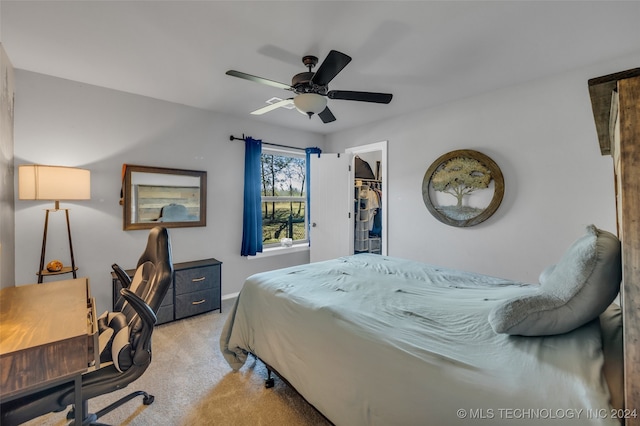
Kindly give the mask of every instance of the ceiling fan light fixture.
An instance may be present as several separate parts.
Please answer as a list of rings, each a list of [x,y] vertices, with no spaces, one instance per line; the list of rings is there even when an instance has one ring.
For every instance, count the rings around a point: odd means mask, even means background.
[[[325,97],[321,95],[313,93],[305,93],[299,95],[295,97],[293,101],[295,106],[297,110],[306,115],[310,117],[314,114],[318,114],[323,111],[326,107],[327,101]]]
[[[391,101],[393,94],[344,90],[329,90],[328,85],[342,70],[351,61],[351,57],[335,50],[331,50],[316,72],[311,71],[318,62],[318,57],[308,55],[303,57],[303,64],[308,68],[307,72],[298,73],[293,76],[291,85],[286,84],[234,70],[228,70],[225,74],[265,85],[286,90],[293,92],[297,96],[286,99],[272,98],[266,102],[270,105],[251,112],[252,115],[260,115],[279,108],[296,109],[310,118],[315,114],[319,116],[320,120],[324,123],[329,123],[337,120],[327,105],[327,98],[341,100],[387,104]]]

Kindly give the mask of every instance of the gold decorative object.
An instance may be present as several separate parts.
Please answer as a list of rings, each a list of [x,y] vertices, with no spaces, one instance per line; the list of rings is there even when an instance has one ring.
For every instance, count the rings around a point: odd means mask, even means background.
[[[63,263],[61,261],[57,260],[51,260],[46,266],[47,271],[52,272],[57,272],[61,271],[63,267]]]

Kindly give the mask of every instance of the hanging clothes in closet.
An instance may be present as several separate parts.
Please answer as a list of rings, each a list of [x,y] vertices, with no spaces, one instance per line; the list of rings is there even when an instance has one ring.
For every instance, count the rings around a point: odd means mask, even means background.
[[[373,222],[372,226],[370,230],[370,237],[381,237],[382,233],[382,191],[380,188],[380,183],[376,182],[369,190],[370,194],[376,198],[375,203],[377,206],[374,211]]]
[[[381,254],[382,241],[382,185],[379,179],[379,160],[376,174],[373,171],[368,162],[357,156],[354,158],[355,172],[355,184],[354,193],[355,211],[354,253],[372,253]]]
[[[373,180],[369,181],[357,180],[355,187],[355,218],[354,251],[356,253],[368,252],[381,254],[381,244],[382,224],[381,201],[382,193],[379,182]]]

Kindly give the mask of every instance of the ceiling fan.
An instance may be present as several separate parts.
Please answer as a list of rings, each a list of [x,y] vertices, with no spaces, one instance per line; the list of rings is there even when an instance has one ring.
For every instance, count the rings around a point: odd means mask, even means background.
[[[301,112],[307,115],[311,118],[313,114],[317,114],[324,123],[335,121],[335,117],[328,107],[326,98],[387,104],[392,100],[392,94],[369,92],[334,90],[328,90],[328,83],[351,61],[351,57],[335,50],[331,50],[316,72],[311,71],[318,64],[318,57],[307,55],[302,58],[303,64],[308,67],[308,71],[294,75],[291,85],[255,76],[234,70],[229,70],[225,74],[293,92],[297,95],[288,99],[284,99],[252,112],[251,114],[260,115],[280,107],[288,106],[292,104]]]

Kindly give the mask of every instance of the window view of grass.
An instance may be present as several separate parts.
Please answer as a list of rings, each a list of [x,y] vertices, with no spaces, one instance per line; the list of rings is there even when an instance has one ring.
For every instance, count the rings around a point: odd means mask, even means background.
[[[306,174],[306,164],[304,156],[299,156],[273,152],[263,152],[261,159],[262,193],[262,210],[263,244],[280,244],[281,238],[291,238],[295,241],[307,240],[305,219],[306,211],[306,194],[305,190]]]
[[[280,238],[292,238],[294,241],[306,239],[305,224],[305,202],[263,202],[263,244],[280,243]]]

